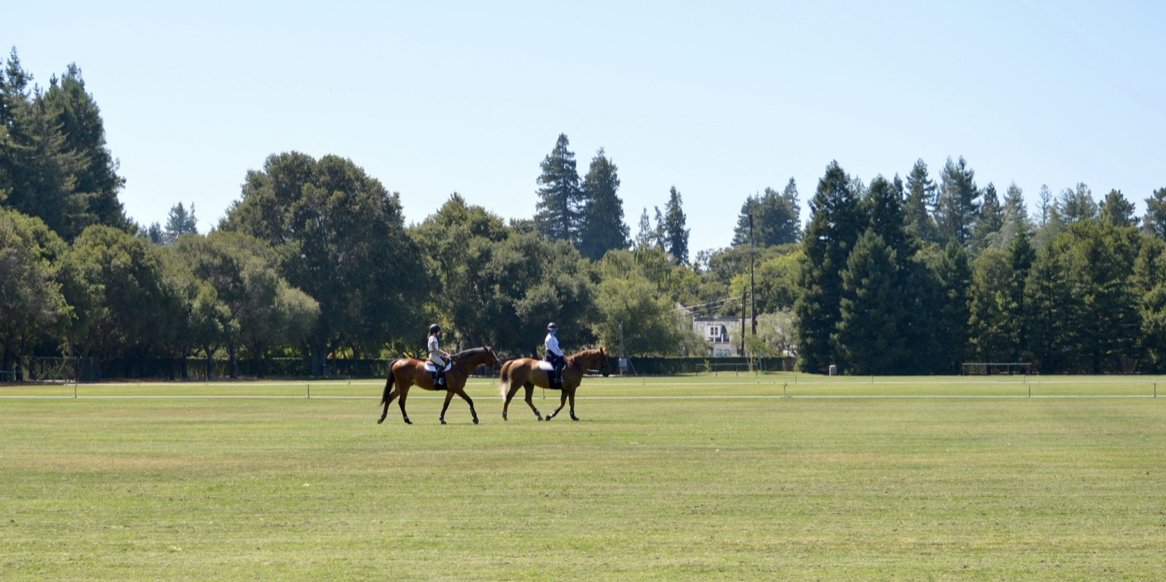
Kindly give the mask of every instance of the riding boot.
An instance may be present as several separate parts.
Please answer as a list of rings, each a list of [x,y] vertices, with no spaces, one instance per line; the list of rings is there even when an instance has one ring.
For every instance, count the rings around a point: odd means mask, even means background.
[[[434,389],[445,389],[445,379],[444,374],[442,370],[438,370],[435,374],[434,379]]]

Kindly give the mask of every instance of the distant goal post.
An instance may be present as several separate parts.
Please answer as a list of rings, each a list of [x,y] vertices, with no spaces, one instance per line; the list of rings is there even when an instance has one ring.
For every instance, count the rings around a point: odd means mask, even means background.
[[[1031,371],[1032,363],[984,362],[974,362],[972,363],[961,363],[961,370],[964,375],[1021,374],[1029,375]]]

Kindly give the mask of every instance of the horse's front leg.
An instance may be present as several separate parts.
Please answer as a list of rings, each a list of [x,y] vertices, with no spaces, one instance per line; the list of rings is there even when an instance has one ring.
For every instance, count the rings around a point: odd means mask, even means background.
[[[478,424],[479,420],[472,400],[465,391],[464,388],[457,388],[456,393],[464,399],[469,405],[474,424]],[[448,396],[447,398],[447,404],[448,402]]]
[[[443,407],[439,419],[442,425],[447,424],[444,418],[446,412],[454,394],[454,391],[446,391],[446,394]]]
[[[560,399],[560,404],[558,408],[552,413],[545,418],[545,420],[549,421],[555,417],[565,406],[568,398],[567,390],[561,390]]]
[[[575,388],[571,388],[569,395],[569,402],[570,406],[569,410],[570,418],[574,421],[580,420],[575,414]]]

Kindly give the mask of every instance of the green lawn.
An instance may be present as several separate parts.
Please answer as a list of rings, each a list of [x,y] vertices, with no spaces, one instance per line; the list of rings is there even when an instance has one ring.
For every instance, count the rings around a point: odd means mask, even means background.
[[[928,580],[1158,580],[1166,570],[1166,397],[1152,398],[1156,378],[827,378],[790,374],[586,380],[576,406],[582,421],[539,423],[521,401],[511,403],[511,421],[503,422],[493,381],[479,380],[470,387],[483,423],[473,426],[464,402],[453,401],[444,427],[436,422],[441,403],[432,392],[414,390],[408,402],[413,426],[403,424],[395,403],[384,425],[376,425],[382,382],[85,385],[61,387],[0,387],[0,580],[250,579],[697,580],[717,579]],[[536,389],[536,406],[548,413],[558,401]]]

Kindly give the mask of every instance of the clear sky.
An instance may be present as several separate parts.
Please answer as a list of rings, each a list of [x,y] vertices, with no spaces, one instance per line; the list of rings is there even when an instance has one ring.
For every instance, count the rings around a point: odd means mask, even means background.
[[[109,146],[128,181],[120,197],[128,214],[139,223],[163,222],[171,205],[193,202],[204,233],[224,215],[249,169],[260,169],[267,155],[290,150],[347,157],[401,196],[408,223],[420,222],[456,191],[503,217],[530,217],[534,214],[539,165],[562,132],[568,135],[582,176],[600,146],[619,167],[626,220],[634,236],[641,210],[664,205],[673,184],[682,193],[693,251],[726,246],[745,196],[796,178],[804,208],[830,160],[868,181],[878,174],[906,176],[916,159],[924,159],[936,179],[947,157],[965,156],[981,187],[993,181],[1001,192],[1015,181],[1033,207],[1042,183],[1056,192],[1084,181],[1098,199],[1118,188],[1143,211],[1145,198],[1166,183],[1166,6],[1163,2],[980,1],[654,2],[331,2],[9,2],[0,13],[0,45],[17,48],[24,66],[41,86],[75,61],[102,111]]]

